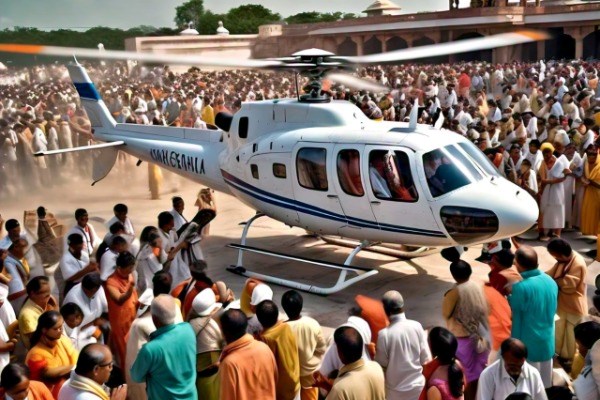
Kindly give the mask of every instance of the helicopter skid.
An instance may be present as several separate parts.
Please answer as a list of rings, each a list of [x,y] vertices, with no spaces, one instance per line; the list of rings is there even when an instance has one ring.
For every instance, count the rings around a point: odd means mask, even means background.
[[[409,259],[426,256],[440,252],[439,248],[422,247],[414,248],[411,250],[406,246],[389,243],[374,243],[373,245],[368,247],[366,250],[377,253],[394,257],[401,259]],[[359,242],[352,239],[330,236],[317,235],[317,237],[324,241],[326,243],[345,247],[354,248]]]
[[[295,256],[253,247],[235,244],[231,244],[227,247],[238,249],[241,252],[247,251],[252,253],[261,254],[293,261],[305,263],[312,265],[339,270],[340,274],[335,284],[330,287],[322,287],[255,272],[251,271],[240,265],[236,266],[233,265],[226,269],[233,273],[262,281],[276,284],[304,291],[321,295],[329,295],[340,291],[358,282],[378,273],[378,270],[354,266],[349,265],[355,255],[367,245],[363,244],[359,245],[349,256],[345,264],[332,263]],[[346,279],[349,272],[357,274],[353,278]]]
[[[334,263],[291,255],[254,247],[246,246],[247,235],[250,227],[255,220],[267,215],[259,212],[246,222],[243,230],[240,244],[231,243],[227,247],[238,249],[238,260],[236,265],[232,265],[226,269],[236,274],[304,291],[321,295],[327,295],[336,293],[358,282],[378,273],[378,270],[350,265],[354,258],[360,251],[371,246],[372,243],[365,241],[360,242],[348,256],[343,264]],[[243,265],[243,255],[246,251],[251,253],[267,255],[273,257],[289,260],[332,269],[339,270],[339,275],[335,284],[330,287],[322,287],[259,273],[247,270]],[[357,275],[346,280],[349,272]]]

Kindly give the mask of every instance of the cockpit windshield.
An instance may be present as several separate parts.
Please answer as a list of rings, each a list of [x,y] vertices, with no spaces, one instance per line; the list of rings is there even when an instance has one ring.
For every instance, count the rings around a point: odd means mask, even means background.
[[[445,194],[485,178],[483,174],[459,148],[454,145],[449,145],[444,147],[427,152],[423,156],[423,165],[429,188],[433,197],[438,197]]]

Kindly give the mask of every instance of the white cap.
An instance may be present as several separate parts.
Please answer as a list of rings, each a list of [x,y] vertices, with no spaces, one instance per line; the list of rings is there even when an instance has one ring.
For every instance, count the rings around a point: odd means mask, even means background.
[[[273,292],[271,288],[267,285],[263,283],[259,283],[253,290],[250,303],[252,306],[256,306],[265,300],[272,300],[273,296]]]
[[[208,288],[203,290],[198,294],[197,294],[192,303],[192,308],[198,316],[202,316],[201,317],[210,315],[214,310],[221,308],[222,304],[217,302],[216,301],[216,297],[212,289]]]

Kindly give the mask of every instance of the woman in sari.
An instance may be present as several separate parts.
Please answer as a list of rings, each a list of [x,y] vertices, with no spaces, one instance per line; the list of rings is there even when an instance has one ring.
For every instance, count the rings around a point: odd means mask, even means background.
[[[37,327],[31,338],[31,343],[32,347],[27,354],[25,361],[31,372],[31,379],[43,382],[48,388],[56,399],[61,387],[69,376],[77,361],[78,353],[71,343],[70,339],[63,335],[63,327],[64,321],[59,311],[51,311],[47,311],[40,316]]]
[[[600,227],[600,161],[598,161],[598,148],[594,146],[589,146],[586,151],[587,159],[584,164],[584,175],[582,178],[582,182],[585,187],[585,192],[582,207],[581,230],[582,234],[587,235],[595,235],[599,233]]]

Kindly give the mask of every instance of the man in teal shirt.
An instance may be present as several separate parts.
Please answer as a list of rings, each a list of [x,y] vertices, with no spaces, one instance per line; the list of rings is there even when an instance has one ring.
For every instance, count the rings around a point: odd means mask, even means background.
[[[558,287],[554,280],[538,268],[538,256],[534,249],[528,246],[521,246],[515,254],[515,264],[524,281],[513,284],[512,292],[508,299],[512,310],[512,329],[511,336],[522,341],[528,349],[528,356],[527,361],[539,371],[545,387],[552,387],[552,361],[555,351],[555,316],[557,308]]]
[[[168,295],[160,295],[152,301],[151,308],[152,320],[158,329],[150,335],[150,340],[141,349],[130,371],[133,381],[141,383],[146,381],[148,400],[197,400],[198,397],[195,384],[196,380],[196,339],[192,327],[187,323],[175,324],[176,306],[174,298]]]

